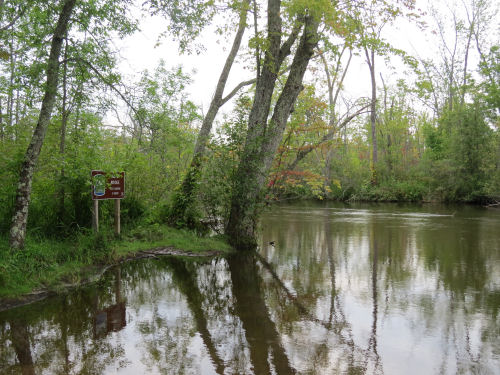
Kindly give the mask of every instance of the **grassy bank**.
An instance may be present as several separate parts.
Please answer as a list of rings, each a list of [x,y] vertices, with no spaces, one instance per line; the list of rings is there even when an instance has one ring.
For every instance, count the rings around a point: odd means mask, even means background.
[[[63,241],[28,236],[24,250],[15,252],[9,249],[7,238],[0,238],[0,305],[2,300],[16,298],[42,289],[47,290],[57,290],[68,284],[76,284],[87,281],[104,265],[113,264],[127,257],[131,257],[141,251],[158,247],[171,247],[188,252],[201,254],[208,250],[214,250],[222,252],[229,252],[231,248],[222,238],[210,238],[200,237],[189,231],[177,230],[169,227],[158,225],[151,225],[146,227],[137,227],[125,233],[118,239],[111,233],[81,233]]]

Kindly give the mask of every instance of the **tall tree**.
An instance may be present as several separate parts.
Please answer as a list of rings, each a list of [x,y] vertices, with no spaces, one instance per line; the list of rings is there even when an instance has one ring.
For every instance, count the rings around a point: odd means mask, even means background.
[[[265,55],[261,73],[257,80],[253,104],[249,115],[247,136],[239,165],[235,177],[235,183],[232,194],[230,215],[226,231],[233,246],[242,250],[255,248],[257,244],[255,239],[258,208],[263,188],[277,148],[282,137],[287,121],[296,99],[302,89],[303,77],[318,41],[318,28],[324,9],[297,2],[298,7],[292,30],[286,40],[282,44],[282,38],[284,34],[281,4],[281,0],[269,0],[267,12],[267,30]],[[284,61],[291,53],[292,47],[297,39],[300,39],[296,49],[286,82],[275,104],[272,116],[268,119],[279,72]]]
[[[378,143],[377,142],[377,93],[376,70],[376,59],[377,55],[387,55],[390,53],[396,53],[404,56],[403,52],[394,48],[388,43],[383,40],[381,35],[384,27],[392,22],[399,16],[403,15],[404,9],[413,9],[415,0],[396,1],[378,0],[374,1],[363,1],[359,4],[350,5],[350,11],[358,22],[359,44],[360,49],[363,51],[370,74],[371,92],[370,119],[370,128],[372,148],[371,157],[371,180],[372,184],[377,184]],[[409,13],[408,18],[415,18],[417,15],[413,13]]]
[[[59,151],[62,161],[63,161],[60,172],[60,182],[58,194],[58,201],[59,205],[58,210],[58,219],[59,223],[64,223],[65,199],[64,177],[65,177],[64,159],[66,148],[66,137],[68,120],[70,112],[68,108],[68,64],[67,66],[68,49],[67,34],[66,36],[66,42],[64,50],[63,75],[63,79],[62,88],[63,92],[61,108],[61,125],[60,134]]]
[[[90,2],[74,1],[63,1],[56,3],[34,0],[30,0],[30,5],[15,30],[10,33],[19,45],[17,53],[19,57],[15,69],[15,88],[22,95],[16,94],[15,119],[16,124],[15,129],[23,129],[19,120],[19,113],[27,115],[32,112],[36,126],[21,168],[10,238],[12,247],[19,248],[23,246],[26,229],[33,176],[53,110],[59,99],[63,119],[63,123],[70,121],[71,110],[82,104],[93,102],[93,111],[97,112],[96,107],[102,107],[102,95],[90,95],[103,87],[100,83],[116,82],[120,76],[110,72],[115,65],[115,60],[109,48],[109,42],[112,34],[122,37],[129,34],[135,30],[135,23],[131,21],[126,11],[131,0],[116,2],[109,0],[101,0]],[[65,132],[61,132],[61,155],[56,159],[62,163],[64,150],[66,149]],[[58,84],[60,80],[60,70],[64,71],[62,98],[58,96]],[[61,57],[63,41],[66,41],[65,56]],[[39,102],[41,107],[38,113],[33,109]],[[58,197],[64,197],[62,189]],[[57,182],[63,181],[58,175]],[[28,109],[19,110],[23,106]]]
[[[44,96],[36,127],[33,136],[26,152],[24,160],[22,164],[16,196],[16,202],[10,232],[10,246],[15,249],[20,249],[24,247],[28,214],[29,201],[30,199],[33,175],[51,117],[56,97],[59,77],[59,59],[62,47],[64,37],[68,29],[68,25],[76,2],[76,0],[65,0],[59,15],[59,18],[52,39],[50,53],[47,62],[46,73],[47,77]]]
[[[376,124],[377,120],[376,115],[377,93],[376,77],[375,64],[375,49],[373,46],[369,48],[365,45],[363,48],[365,53],[366,61],[369,68],[371,85],[370,119],[370,123],[372,146],[372,152],[371,167],[372,175],[371,179],[373,184],[377,184],[376,166],[378,162],[378,150],[377,139]]]
[[[189,216],[194,211],[190,208],[195,202],[196,187],[198,183],[203,158],[214,120],[219,110],[228,100],[232,98],[243,85],[252,83],[254,80],[245,81],[240,84],[225,97],[223,95],[230,71],[240,48],[241,43],[247,23],[247,16],[250,4],[250,0],[244,0],[239,6],[239,22],[237,31],[234,38],[232,46],[226,60],[222,71],[219,77],[215,91],[210,104],[209,109],[203,120],[197,139],[192,160],[189,168],[178,190],[174,196],[169,220],[173,225],[182,226],[195,227],[196,218]]]
[[[372,184],[377,184],[377,175],[376,168],[378,161],[377,126],[377,93],[376,70],[376,59],[377,51],[381,50],[381,33],[383,28],[391,18],[378,16],[389,13],[389,9],[382,8],[375,0],[364,6],[359,18],[361,24],[359,29],[360,33],[360,46],[364,53],[370,76],[371,95],[370,108],[370,130],[372,151],[371,160],[371,180]],[[389,8],[389,3],[385,5]]]

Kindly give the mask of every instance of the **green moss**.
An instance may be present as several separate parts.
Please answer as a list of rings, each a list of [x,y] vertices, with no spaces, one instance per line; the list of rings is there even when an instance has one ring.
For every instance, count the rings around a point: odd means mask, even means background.
[[[173,247],[180,250],[203,254],[203,252],[216,250],[226,254],[232,249],[222,237],[200,237],[192,232],[155,224],[150,226],[138,227],[125,233],[118,239],[111,233],[80,233],[70,240],[59,241],[53,239],[39,238],[28,236],[24,250],[18,251],[10,250],[7,238],[0,238],[0,305],[2,299],[19,297],[40,289],[57,290],[69,284],[74,285],[89,279],[95,274],[96,267],[109,264],[113,264],[125,257],[132,257],[137,252],[159,247]]]

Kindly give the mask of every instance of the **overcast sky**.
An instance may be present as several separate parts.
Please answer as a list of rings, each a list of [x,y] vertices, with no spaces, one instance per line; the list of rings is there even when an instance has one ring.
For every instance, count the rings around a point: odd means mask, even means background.
[[[204,32],[201,41],[205,47],[205,51],[201,54],[179,55],[177,45],[174,41],[164,38],[159,46],[157,46],[158,35],[166,29],[166,22],[160,17],[147,16],[142,19],[140,25],[141,31],[123,40],[114,42],[120,51],[121,61],[118,68],[127,77],[129,82],[142,71],[146,69],[153,70],[158,64],[160,59],[164,59],[168,68],[181,64],[185,72],[190,74],[194,82],[188,89],[192,100],[203,108],[204,113],[207,110],[220,73],[232,41],[233,35],[229,35],[226,40],[222,40],[210,29]],[[400,20],[395,25],[384,27],[383,37],[396,47],[404,50],[413,55],[417,54],[421,57],[438,59],[436,36],[431,33],[434,22],[431,18],[427,17],[429,29],[424,32],[406,20]],[[348,72],[345,85],[348,95],[355,97],[370,96],[369,72],[363,57],[361,56],[354,60]],[[377,80],[382,72],[386,83],[394,83],[397,78],[407,78],[402,71],[404,67],[396,58],[391,58],[392,69],[388,68],[382,58],[377,58]],[[239,82],[254,77],[253,72],[244,69],[242,63],[233,66],[226,88],[226,94]],[[444,13],[446,4],[453,4],[453,1],[442,1],[432,3],[441,7]],[[427,0],[417,0],[417,7],[427,9],[428,4]],[[496,37],[498,42],[498,22],[493,28],[496,32],[492,37]],[[461,0],[454,1],[460,9]],[[247,37],[252,31],[248,28],[246,32]],[[244,40],[242,47],[246,46],[248,40]],[[229,105],[226,110],[232,107]]]

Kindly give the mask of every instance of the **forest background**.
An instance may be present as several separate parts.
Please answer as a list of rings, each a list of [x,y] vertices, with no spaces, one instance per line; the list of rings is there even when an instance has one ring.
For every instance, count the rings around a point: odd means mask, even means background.
[[[138,238],[163,224],[194,229],[201,234],[209,231],[254,234],[255,224],[233,224],[242,210],[237,198],[246,182],[242,161],[251,159],[251,139],[266,143],[249,125],[261,78],[269,68],[273,39],[269,29],[272,5],[280,9],[282,51],[289,48],[275,68],[276,81],[269,104],[276,114],[294,69],[294,56],[298,56],[308,27],[317,29],[305,75],[284,119],[284,127],[267,168],[263,168],[250,209],[244,212],[255,223],[262,204],[289,199],[330,199],[348,201],[386,201],[495,203],[500,197],[500,58],[498,5],[488,0],[468,0],[431,5],[413,1],[361,1],[357,2],[301,1],[177,1],[153,0],[138,4],[128,0],[58,1],[0,1],[0,236],[13,248],[25,245],[12,240],[19,203],[19,182],[26,164],[27,150],[35,137],[49,89],[50,61],[55,42],[60,41],[53,102],[39,155],[34,162],[25,227],[33,242],[48,238],[81,241],[91,235],[92,209],[90,171],[94,169],[126,172],[126,197],[122,202],[122,221],[128,231]],[[203,54],[207,38],[227,46],[219,80],[213,75],[212,95],[208,110],[197,104],[189,90],[194,78],[184,67],[166,64],[170,57],[133,77],[123,74],[118,40],[132,36],[150,16],[164,18],[164,29],[158,31],[158,44],[175,42],[184,59]],[[435,54],[429,57],[428,51],[403,50],[391,44],[395,26],[407,23],[423,37]],[[104,223],[112,221],[113,202],[103,202],[100,215]],[[367,85],[355,88],[350,77],[357,74],[364,66]],[[66,6],[72,10],[62,36],[55,37]],[[226,85],[234,64],[238,75],[248,74],[233,86]]]

